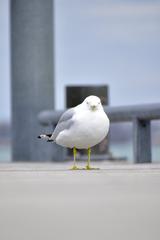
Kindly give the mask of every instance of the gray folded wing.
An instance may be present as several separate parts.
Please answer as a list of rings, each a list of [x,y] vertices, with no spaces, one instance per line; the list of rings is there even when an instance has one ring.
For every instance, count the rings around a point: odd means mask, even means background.
[[[75,113],[74,108],[72,108],[63,113],[58,122],[56,128],[55,128],[53,133],[50,139],[52,139],[54,141],[60,132],[64,131],[64,130],[68,129],[74,124],[73,117]]]

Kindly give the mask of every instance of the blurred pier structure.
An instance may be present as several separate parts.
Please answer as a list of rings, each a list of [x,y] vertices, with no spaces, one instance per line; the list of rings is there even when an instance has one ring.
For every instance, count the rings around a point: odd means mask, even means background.
[[[41,124],[45,125],[45,132],[52,132],[54,127],[63,111],[54,111],[54,85],[53,36],[53,0],[11,0],[11,76],[12,82],[11,86],[12,98],[12,157],[13,161],[41,161],[61,160],[65,158],[65,153],[60,146],[41,141],[37,141],[37,136],[42,131],[42,127],[37,121],[37,115]],[[151,162],[152,157],[151,150],[151,132],[150,121],[156,119],[160,119],[160,104],[152,104],[150,105],[116,107],[105,107],[111,122],[120,122],[131,121],[133,124],[133,137],[134,159],[135,163]],[[46,109],[50,109],[48,112]]]
[[[111,122],[111,123],[122,122],[130,122],[130,120],[133,124],[133,140],[134,158],[134,162],[137,163],[148,163],[152,161],[151,146],[151,120],[155,120],[160,119],[160,104],[147,104],[143,105],[132,106],[116,107],[105,107],[105,110]],[[54,126],[57,123],[60,116],[63,112],[64,111],[53,111],[48,110],[41,112],[38,117],[39,120],[42,125],[50,125]]]
[[[37,114],[44,109],[54,109],[53,74],[53,0],[11,0],[11,76],[12,82],[11,86],[12,98],[12,159],[15,161],[39,161],[50,158],[54,150],[54,146],[49,144],[44,145],[44,143],[40,142],[36,138],[40,131],[40,125],[37,124]]]

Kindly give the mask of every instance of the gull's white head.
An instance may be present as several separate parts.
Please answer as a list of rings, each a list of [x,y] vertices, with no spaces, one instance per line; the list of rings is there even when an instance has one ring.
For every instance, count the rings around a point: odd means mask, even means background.
[[[100,98],[96,96],[88,96],[83,102],[83,104],[85,104],[89,110],[94,111],[101,109],[102,109],[102,106]]]

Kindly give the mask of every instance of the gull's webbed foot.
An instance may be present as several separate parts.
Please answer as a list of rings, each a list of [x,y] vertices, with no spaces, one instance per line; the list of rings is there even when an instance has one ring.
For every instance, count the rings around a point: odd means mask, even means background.
[[[101,168],[97,168],[91,167],[88,165],[86,165],[85,170],[99,170]]]
[[[72,170],[83,170],[85,169],[80,167],[74,166],[73,166],[69,169]]]

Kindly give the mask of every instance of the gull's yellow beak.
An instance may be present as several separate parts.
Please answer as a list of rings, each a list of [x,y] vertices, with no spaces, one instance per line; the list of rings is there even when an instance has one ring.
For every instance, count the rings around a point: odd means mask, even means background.
[[[98,108],[97,107],[96,105],[91,105],[91,110],[94,111]]]

